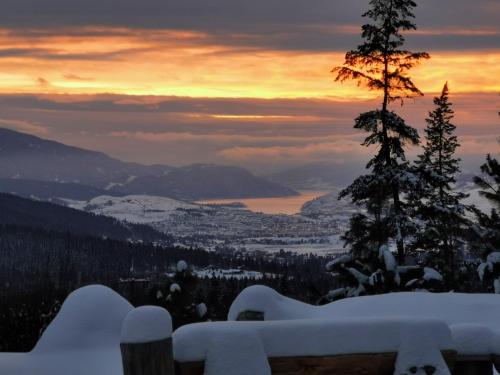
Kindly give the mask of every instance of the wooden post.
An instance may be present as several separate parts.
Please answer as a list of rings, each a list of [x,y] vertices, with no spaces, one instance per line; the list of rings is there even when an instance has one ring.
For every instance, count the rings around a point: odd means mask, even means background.
[[[122,355],[123,375],[174,375],[174,363],[172,341],[171,335],[172,331],[171,318],[169,313],[163,308],[152,306],[144,306],[132,310],[126,317],[122,327],[121,342],[120,346]]]

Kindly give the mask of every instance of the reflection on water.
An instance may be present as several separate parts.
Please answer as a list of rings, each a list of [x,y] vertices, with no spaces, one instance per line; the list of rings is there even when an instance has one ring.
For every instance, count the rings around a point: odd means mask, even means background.
[[[245,205],[248,210],[255,212],[259,212],[271,214],[286,214],[290,215],[299,213],[303,204],[320,196],[327,194],[329,192],[323,191],[301,191],[300,195],[288,197],[266,198],[234,199],[221,199],[198,201],[195,203],[206,204],[232,204],[230,203],[240,202]]]

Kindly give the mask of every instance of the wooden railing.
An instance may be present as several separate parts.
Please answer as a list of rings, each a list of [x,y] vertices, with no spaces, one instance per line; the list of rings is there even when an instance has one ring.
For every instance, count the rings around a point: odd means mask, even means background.
[[[268,358],[273,375],[301,375],[305,374],[312,375],[357,375],[361,374],[368,375],[393,375],[397,353],[375,353],[371,354],[359,354],[317,357],[300,357]],[[164,343],[157,343],[139,344],[144,345],[144,349],[137,350],[132,353],[123,351],[124,375],[204,375],[204,362],[174,362],[170,344],[167,348]],[[491,357],[458,357],[455,352],[448,351],[442,353],[453,375],[493,375],[493,362]],[[170,361],[168,366],[159,366],[166,361]]]
[[[373,353],[371,354],[358,354],[311,357],[292,357],[268,358],[273,375],[361,375],[393,375],[397,353]],[[133,342],[122,335],[121,351],[124,375],[204,375],[204,362],[175,362],[173,352],[171,330],[153,336],[153,340],[141,340],[141,342]],[[500,370],[500,356],[460,356],[454,350],[441,351],[444,358],[453,375],[493,375],[493,364]],[[125,319],[123,331],[136,331],[144,328],[144,324],[151,324],[149,314],[145,314],[139,319]],[[170,320],[167,310],[160,311],[156,310],[156,313],[167,314]],[[430,367],[426,373],[433,375],[433,371]],[[253,312],[245,317],[256,316]]]

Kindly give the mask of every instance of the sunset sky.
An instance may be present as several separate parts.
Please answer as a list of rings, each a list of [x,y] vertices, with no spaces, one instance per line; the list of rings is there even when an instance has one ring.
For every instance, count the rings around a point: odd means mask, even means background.
[[[368,152],[358,145],[363,134],[351,129],[355,115],[378,105],[376,95],[354,85],[334,83],[331,68],[342,63],[345,51],[360,43],[361,15],[367,6],[368,0],[65,0],[2,0],[0,7],[0,125],[78,146],[95,149],[126,160],[177,165],[206,162],[243,165],[262,172],[317,161],[330,161],[339,165],[364,160]],[[418,30],[408,35],[408,49],[429,51],[432,58],[413,71],[413,78],[426,97],[395,106],[417,128],[422,129],[432,98],[448,80],[456,113],[462,158],[475,163],[488,152],[498,153],[500,95],[500,2],[496,0],[420,0],[416,11]]]

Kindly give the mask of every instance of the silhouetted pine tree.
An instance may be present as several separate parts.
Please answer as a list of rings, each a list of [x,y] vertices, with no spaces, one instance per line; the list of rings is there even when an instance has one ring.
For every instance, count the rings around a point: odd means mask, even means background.
[[[388,107],[392,102],[423,95],[407,74],[420,60],[430,57],[426,52],[411,52],[402,48],[405,39],[401,32],[417,29],[412,20],[414,16],[412,10],[417,4],[411,0],[370,0],[371,9],[362,16],[370,18],[372,22],[362,26],[363,43],[355,49],[346,54],[344,64],[333,69],[337,81],[356,80],[358,84],[365,83],[370,90],[380,91],[383,96],[381,108],[360,114],[355,120],[354,128],[363,130],[369,133],[362,144],[367,147],[376,146],[379,152],[367,163],[368,174],[357,178],[348,188],[341,192],[340,197],[350,196],[354,203],[367,205],[367,213],[357,215],[351,222],[351,227],[344,237],[346,243],[354,249],[363,247],[365,251],[378,251],[380,247],[392,240],[396,241],[399,262],[403,264],[405,256],[405,238],[411,230],[412,224],[406,213],[402,196],[413,181],[405,155],[404,147],[408,144],[414,145],[419,143],[418,132]]]
[[[445,84],[440,96],[434,98],[435,109],[428,114],[426,131],[426,142],[423,148],[423,153],[419,155],[415,163],[415,173],[419,178],[419,185],[410,193],[412,205],[421,224],[419,231],[415,236],[416,240],[414,245],[418,249],[423,249],[430,257],[431,264],[435,265],[443,274],[448,288],[453,288],[456,280],[457,260],[457,255],[461,246],[460,239],[467,221],[464,215],[467,208],[461,201],[468,195],[454,189],[456,181],[455,177],[460,171],[460,159],[455,157],[455,150],[460,146],[457,138],[454,134],[456,126],[451,123],[454,115],[449,98],[448,84]]]
[[[349,229],[342,238],[351,249],[350,254],[338,257],[327,264],[326,269],[334,274],[338,289],[329,292],[325,299],[330,300],[363,294],[374,294],[396,290],[433,289],[441,283],[442,276],[433,269],[406,264],[405,240],[416,230],[405,199],[409,191],[414,188],[417,178],[411,171],[405,155],[405,146],[419,144],[418,132],[395,112],[389,109],[390,103],[423,95],[407,74],[422,59],[430,58],[426,52],[411,52],[402,48],[405,41],[402,32],[416,29],[412,11],[416,3],[410,0],[370,0],[371,9],[362,16],[370,18],[372,22],[362,26],[363,44],[346,54],[344,64],[333,69],[337,81],[354,80],[372,90],[381,92],[383,98],[380,108],[360,114],[355,120],[354,128],[366,131],[368,135],[362,144],[367,147],[376,146],[377,152],[367,165],[369,173],[359,177],[347,188],[340,193],[339,199],[349,196],[354,204],[365,205],[365,211],[351,216]],[[394,241],[397,246],[397,259],[389,248]]]

